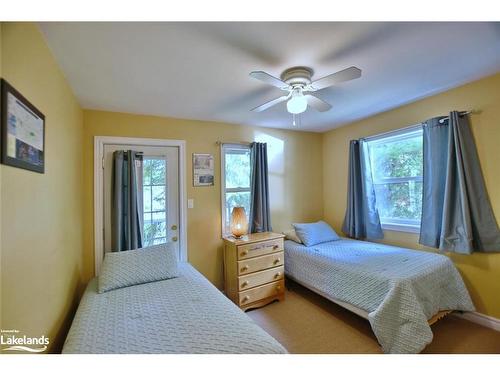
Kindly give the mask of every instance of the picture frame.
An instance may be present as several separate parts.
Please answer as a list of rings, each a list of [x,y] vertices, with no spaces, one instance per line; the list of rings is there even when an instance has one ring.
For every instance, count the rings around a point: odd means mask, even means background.
[[[193,187],[214,186],[214,158],[212,154],[193,153]]]
[[[0,155],[0,160],[3,164],[36,172],[43,174],[45,171],[45,115],[39,110],[3,78],[0,83],[1,100],[0,121],[1,148]]]

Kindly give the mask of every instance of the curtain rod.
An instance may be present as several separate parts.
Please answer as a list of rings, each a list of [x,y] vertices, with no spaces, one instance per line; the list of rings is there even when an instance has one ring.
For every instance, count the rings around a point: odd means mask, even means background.
[[[245,145],[249,145],[252,143],[250,142],[232,142],[228,141],[224,142],[220,141],[216,141],[216,145],[232,144]]]
[[[408,126],[401,128],[380,133],[365,137],[359,138],[365,140],[375,139],[387,135],[403,131],[408,130],[415,128],[416,129],[423,126],[424,122]],[[472,108],[472,110],[458,112],[461,116],[469,114],[475,114],[480,112]],[[444,121],[448,120],[449,116],[439,119],[439,123],[444,123]]]
[[[463,111],[459,112],[459,115],[462,116],[466,115],[471,114],[477,113],[477,111],[473,110]],[[449,120],[449,116],[448,116],[439,120],[439,123],[444,123],[444,121]]]
[[[416,124],[397,129],[384,132],[365,137],[360,138],[360,139],[365,140],[371,140],[382,137],[388,135],[400,132],[407,130],[415,129],[415,130],[422,126],[422,123],[417,123],[419,124]]]
[[[130,150],[117,150],[115,151],[120,151],[124,152],[124,156],[127,157],[128,157],[128,151]],[[141,151],[135,151],[136,155],[143,155],[143,152]]]

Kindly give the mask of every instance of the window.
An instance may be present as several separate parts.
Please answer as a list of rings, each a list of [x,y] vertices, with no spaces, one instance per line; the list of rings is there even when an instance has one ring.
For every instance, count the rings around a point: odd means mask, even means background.
[[[422,204],[423,147],[422,130],[419,126],[387,135],[371,138],[367,143],[373,178],[377,207],[383,229],[388,229],[419,232]]]
[[[161,157],[144,157],[143,166],[143,213],[144,217],[143,226],[143,231],[144,237],[143,242],[143,246],[150,246],[167,242],[167,218],[166,195],[166,159]]]
[[[233,144],[223,144],[221,157],[222,163],[221,168],[222,172],[222,229],[223,235],[230,233],[230,224],[231,214],[233,207],[238,206],[244,207],[248,218],[250,207],[250,151],[249,146]]]

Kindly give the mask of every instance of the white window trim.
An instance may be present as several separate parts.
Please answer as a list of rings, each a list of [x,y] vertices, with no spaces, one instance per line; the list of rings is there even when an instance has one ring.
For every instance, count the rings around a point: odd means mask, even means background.
[[[180,221],[179,230],[179,257],[181,261],[188,262],[187,249],[187,208],[186,165],[186,158],[185,154],[186,144],[185,140],[177,140],[117,137],[109,136],[94,136],[94,244],[95,276],[99,275],[104,255],[104,167],[104,146],[107,144],[137,146],[167,146],[179,148],[179,217]]]
[[[397,137],[401,137],[401,140],[405,139],[410,137],[412,133],[420,132],[423,128],[423,124],[414,125],[395,130],[382,133],[370,136],[364,138],[363,137],[364,141],[372,142],[381,141],[389,137],[393,138]]]
[[[372,144],[383,143],[389,138],[393,140],[403,141],[404,140],[412,137],[417,133],[422,132],[422,124],[419,124],[380,134],[365,138],[366,141]],[[407,220],[395,218],[384,218],[380,217],[381,226],[383,230],[404,232],[413,233],[420,233],[420,219],[418,223],[412,223],[412,220]],[[373,184],[375,185],[379,184],[415,181],[423,182],[423,176],[411,176],[407,177],[398,177],[377,179],[373,178]]]
[[[249,150],[250,146],[245,144],[227,143],[222,143],[220,148],[221,156],[221,174],[220,172],[221,180],[221,234],[222,238],[226,237],[231,235],[230,230],[226,225],[226,215],[225,196],[226,192],[245,192],[249,190],[245,188],[228,188],[226,191],[225,174],[225,149],[236,149]]]
[[[394,231],[412,233],[420,233],[420,226],[406,225],[402,224],[386,223],[388,222],[384,223],[380,223],[383,230]]]
[[[418,223],[412,220],[408,220],[393,218],[385,218],[385,222],[382,222],[383,218],[380,218],[381,222],[382,229],[385,230],[405,232],[414,233],[420,233],[420,222]]]

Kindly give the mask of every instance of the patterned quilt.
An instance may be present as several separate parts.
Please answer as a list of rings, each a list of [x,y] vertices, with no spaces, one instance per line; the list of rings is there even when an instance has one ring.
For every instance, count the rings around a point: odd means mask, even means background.
[[[63,353],[261,353],[286,353],[285,349],[273,338],[258,326],[189,264],[180,263],[181,276],[173,279],[154,282],[113,290],[102,294],[97,294],[97,279],[90,282],[84,294],[63,348]]]
[[[433,335],[427,320],[441,310],[449,310],[474,311],[474,307],[463,281],[451,260],[442,255],[368,242],[344,239],[307,247],[292,241],[285,241],[285,273],[300,283],[315,289],[327,296],[350,304],[368,312],[368,319],[375,334],[385,353],[418,353],[432,341]]]

